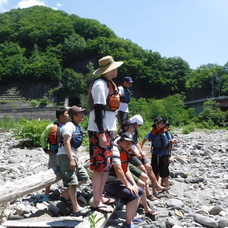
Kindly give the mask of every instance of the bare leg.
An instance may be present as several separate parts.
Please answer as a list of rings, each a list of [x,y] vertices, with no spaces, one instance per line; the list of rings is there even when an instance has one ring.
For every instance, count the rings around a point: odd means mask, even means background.
[[[130,202],[126,205],[126,223],[129,224],[130,224],[135,217],[136,211],[138,207],[139,203],[141,199],[141,197],[139,197],[134,200]]]
[[[76,185],[69,185],[68,188],[68,193],[72,203],[73,209],[73,213],[77,212],[78,210],[82,209],[78,203],[77,201],[76,190]]]
[[[146,170],[147,170],[147,173],[150,179],[151,180],[153,193],[157,193],[155,192],[159,191],[163,190],[163,188],[159,183],[154,173],[151,165],[147,163],[144,165]]]
[[[151,195],[147,181],[148,181],[148,177],[146,173],[143,172],[140,176],[139,179],[145,183],[144,185],[146,186],[144,187],[140,185],[138,186],[142,187],[145,191],[145,196],[150,196]],[[139,183],[138,181],[137,185]]]
[[[168,177],[164,177],[163,179],[162,177],[162,183],[165,185],[163,186],[168,188],[169,186]],[[168,191],[167,190],[167,192],[168,192]]]
[[[51,185],[46,187],[45,188],[45,195],[49,195]]]
[[[104,187],[107,179],[108,173],[109,172],[98,172],[94,171],[92,178],[93,194],[93,202],[91,206],[93,207],[97,207],[100,206],[103,195]]]
[[[147,203],[146,196],[146,194],[144,193],[141,197],[141,202],[144,208],[145,212],[146,213],[150,211],[151,210]],[[144,191],[146,191],[146,186],[149,186],[140,180],[137,182],[137,185],[141,187]]]

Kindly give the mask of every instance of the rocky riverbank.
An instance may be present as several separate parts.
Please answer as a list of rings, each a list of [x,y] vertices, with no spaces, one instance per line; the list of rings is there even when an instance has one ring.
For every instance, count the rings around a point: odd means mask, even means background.
[[[173,149],[173,162],[170,166],[171,173],[170,178],[171,192],[178,195],[171,198],[164,194],[162,197],[149,203],[157,212],[156,221],[151,221],[146,218],[147,224],[140,227],[153,227],[168,228],[172,227],[176,228],[203,227],[217,227],[221,228],[228,227],[228,160],[227,156],[228,150],[228,130],[210,130],[193,132],[187,135],[176,133],[175,136],[179,142]],[[47,162],[48,158],[41,148],[29,149],[20,149],[13,147],[17,144],[17,140],[12,137],[10,132],[1,133],[0,166],[0,184],[3,185],[8,181],[13,181],[39,172],[47,169]],[[69,210],[62,201],[59,195],[61,187],[61,181],[52,186],[53,191],[51,195],[52,199],[51,203],[42,203],[41,200],[43,194],[43,190],[38,191],[11,202],[4,211],[5,215],[14,218],[25,218],[44,215],[40,212],[45,209],[46,216],[57,216],[69,214]],[[105,227],[120,227],[124,217],[124,211],[117,209]],[[91,188],[88,184],[81,189],[81,196],[86,199],[91,197]],[[144,217],[142,210],[139,210],[139,216]]]

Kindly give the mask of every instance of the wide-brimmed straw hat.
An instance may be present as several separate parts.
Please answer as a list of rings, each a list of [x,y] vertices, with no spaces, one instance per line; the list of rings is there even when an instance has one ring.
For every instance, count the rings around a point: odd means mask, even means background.
[[[115,62],[112,57],[113,56],[106,56],[98,60],[99,68],[92,74],[97,75],[101,75],[106,73],[112,70],[117,68],[123,64],[123,62]]]

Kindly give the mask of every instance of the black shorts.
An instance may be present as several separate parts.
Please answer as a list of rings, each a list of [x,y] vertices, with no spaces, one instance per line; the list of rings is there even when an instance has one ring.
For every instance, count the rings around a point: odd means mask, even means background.
[[[149,163],[147,159],[140,159],[136,156],[132,154],[130,154],[129,161],[130,163],[137,167],[141,165],[143,165],[147,163]]]
[[[169,177],[169,160],[168,162],[169,157],[170,156],[166,155],[161,156],[153,153],[152,156],[151,161],[151,165],[153,169],[153,171],[156,176],[160,176],[161,178],[165,177]]]

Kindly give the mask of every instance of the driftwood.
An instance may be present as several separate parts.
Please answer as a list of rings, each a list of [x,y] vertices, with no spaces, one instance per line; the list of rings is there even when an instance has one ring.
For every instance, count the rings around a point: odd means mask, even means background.
[[[53,184],[61,180],[61,175],[57,167],[52,168],[54,169],[50,169],[46,171],[43,171],[37,174],[29,176],[25,178],[17,180],[13,182],[6,182],[4,185],[0,186],[0,204],[7,203],[5,202],[10,202],[16,199],[33,192],[37,190],[39,190],[45,187]],[[80,162],[84,164],[85,167],[86,165],[86,161],[88,160],[88,156],[81,156],[79,159]]]
[[[12,201],[17,199],[18,198],[43,188],[47,186],[55,183],[62,179],[60,173],[57,168],[53,168],[46,171],[43,171],[37,174],[12,182],[6,182],[4,185],[0,186],[0,204]]]
[[[95,218],[96,228],[100,228],[105,226],[109,219],[120,203],[119,199],[114,205],[108,207],[113,208],[113,210],[111,213],[107,213],[103,214],[99,212],[95,211],[91,211],[87,216],[83,218],[82,216],[76,217],[65,216],[57,217],[44,217],[28,218],[24,219],[8,220],[2,224],[6,227],[11,227],[9,228],[18,227],[16,228],[22,227],[20,228],[28,227],[35,228],[39,227],[46,228],[56,227],[77,228],[87,228],[91,225],[89,220],[89,216],[93,215]]]
[[[33,175],[27,177],[13,182],[6,182],[4,185],[0,186],[0,204],[12,201],[23,196],[43,188],[47,186],[55,183],[61,179],[61,175],[57,167],[41,172],[40,173]],[[104,227],[110,217],[115,210],[117,205],[119,201],[118,201],[113,205],[109,207],[113,207],[113,212],[103,214],[99,212],[95,211],[89,213],[87,217],[81,218],[83,217],[72,217],[66,216],[55,218],[46,217],[30,218],[24,219],[8,220],[2,225],[13,228],[14,227],[58,227],[81,228],[90,227],[89,217],[91,214],[96,215],[95,218],[96,222],[99,218],[99,222],[96,223],[96,227]],[[87,167],[86,162],[89,156],[85,156],[80,158],[80,162],[84,163],[84,166]]]

